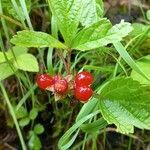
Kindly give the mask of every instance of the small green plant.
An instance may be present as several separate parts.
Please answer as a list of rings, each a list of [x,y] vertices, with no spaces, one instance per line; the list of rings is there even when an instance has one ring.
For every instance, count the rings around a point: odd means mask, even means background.
[[[68,95],[70,101],[73,97],[77,100],[85,103],[78,114],[74,123],[59,140],[58,145],[59,149],[64,150],[70,149],[70,148],[78,136],[80,130],[85,133],[85,138],[82,149],[84,149],[87,135],[92,135],[94,138],[98,136],[100,130],[104,128],[109,124],[115,124],[117,132],[124,134],[129,134],[134,132],[134,127],[150,130],[150,96],[149,87],[150,83],[149,68],[150,60],[149,55],[140,59],[136,63],[128,53],[128,48],[132,41],[128,43],[125,38],[138,35],[138,40],[144,35],[149,36],[150,27],[148,26],[141,25],[139,30],[139,24],[132,25],[129,23],[122,20],[120,23],[113,26],[109,20],[103,17],[104,13],[103,2],[95,0],[46,0],[51,11],[52,17],[51,25],[52,29],[52,35],[44,32],[37,31],[33,31],[32,28],[20,31],[9,40],[14,46],[7,52],[0,52],[0,80],[1,81],[13,74],[18,74],[19,70],[31,72],[43,72],[37,75],[36,80],[35,81],[41,90],[51,91],[56,100],[60,100],[62,104]],[[35,106],[33,101],[31,110],[28,113],[27,109],[22,106],[23,99],[12,112],[14,116],[16,126],[20,134],[19,126],[22,128],[31,124],[31,128],[29,132],[28,141],[28,145],[30,149],[41,149],[41,144],[38,136],[44,132],[44,128],[40,123],[34,124],[34,122],[38,115],[39,110]],[[103,53],[110,54],[112,46],[119,55],[119,58],[112,54],[112,55],[117,61],[114,71],[110,71],[112,67],[108,68],[102,68],[94,66],[94,60],[89,66],[81,63],[80,67],[76,68],[77,62],[73,62],[71,57],[74,52],[76,57],[81,53],[85,55],[86,54]],[[38,67],[38,61],[35,56],[27,52],[30,47],[37,48],[40,54],[44,47],[49,49],[48,54],[52,59],[52,51],[55,50],[60,59],[60,64],[55,66],[54,70],[52,70],[52,64],[49,64],[50,57],[47,57],[47,69],[44,70]],[[92,70],[103,70],[110,72],[114,72],[102,83],[97,83],[97,86],[94,86],[96,81],[96,75],[82,70],[90,70],[90,65],[91,65]],[[22,136],[19,136],[24,150],[26,149]],[[131,71],[127,72],[124,66],[126,64],[130,66]],[[8,98],[2,85],[0,85],[6,98]],[[145,30],[144,34],[137,35]],[[149,12],[147,12],[147,18],[149,18]],[[56,67],[59,66],[61,71]],[[61,69],[63,65],[65,69]],[[90,58],[93,56],[86,56]],[[9,109],[12,110],[11,105]],[[30,25],[29,19],[28,24]]]

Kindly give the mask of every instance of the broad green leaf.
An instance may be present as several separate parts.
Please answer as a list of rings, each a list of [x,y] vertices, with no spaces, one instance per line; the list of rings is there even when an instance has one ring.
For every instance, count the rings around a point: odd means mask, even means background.
[[[20,55],[27,53],[28,50],[26,47],[21,47],[21,46],[14,46],[14,47],[12,47],[12,50],[10,49],[8,50],[8,52],[7,52],[8,54],[7,54],[9,56],[9,60],[10,58],[14,58],[14,55],[15,55],[15,57],[16,57]],[[14,53],[14,54],[13,54]]]
[[[91,25],[92,24],[98,21],[98,19],[99,21],[101,16],[102,18],[103,13],[103,4],[101,0],[96,2],[96,0],[83,0],[83,6],[82,13],[80,21],[83,26]]]
[[[108,31],[111,27],[111,22],[110,24],[109,20],[105,19],[101,19],[101,20],[91,25],[86,27],[79,32],[75,38],[73,42],[72,48],[73,47],[74,49],[83,50],[88,50],[96,48],[101,47],[101,45],[103,45],[102,39],[103,40],[105,38]]]
[[[22,127],[24,127],[28,125],[30,121],[31,120],[27,117],[25,118],[24,118],[19,121],[19,125]]]
[[[60,0],[48,0],[49,4],[50,4],[51,10],[53,14],[57,19],[57,21],[59,29],[61,32],[67,45],[70,46],[71,42],[77,31],[77,27],[78,27],[81,15],[81,13],[83,5],[83,0]]]
[[[37,117],[38,113],[38,110],[35,108],[31,109],[31,110],[29,114],[30,119],[33,120]]]
[[[34,128],[34,132],[37,134],[42,134],[44,132],[44,128],[43,125],[39,124],[36,124]]]
[[[142,67],[143,72],[150,78],[150,55],[146,56],[137,61],[136,65],[137,64],[141,69]],[[149,81],[145,78],[136,72],[137,71],[132,70],[131,75],[131,77],[135,80],[139,81],[141,84],[145,84],[150,85],[150,81]]]
[[[122,23],[117,24],[111,28],[111,23],[106,19],[101,19],[100,21],[90,26],[86,27],[78,33],[74,40],[74,42],[72,46],[74,49],[81,50],[88,50],[98,48],[106,45],[111,43],[115,43],[122,40],[122,38],[128,35],[128,33],[132,31],[132,27],[131,27],[130,23],[127,23],[123,21],[120,22]]]
[[[3,52],[0,52],[0,63],[6,62],[6,60]]]
[[[27,53],[27,48],[23,47],[15,46],[11,49],[13,50],[9,49],[6,53],[5,51],[5,54],[8,60],[13,59],[18,56],[22,54]],[[7,61],[5,57],[3,52],[0,52],[0,63],[6,62]]]
[[[26,71],[33,72],[38,72],[39,70],[38,63],[36,59],[33,55],[29,54],[23,54],[19,56],[16,58],[16,61],[14,61],[14,66],[19,69]]]
[[[14,71],[13,71],[9,64],[7,63],[1,63],[0,66],[0,81],[5,79],[10,76],[14,74],[14,72],[15,71],[18,70],[14,68],[14,70]]]
[[[96,3],[97,13],[99,17],[103,17],[104,13],[104,4],[103,0],[96,0]]]
[[[17,32],[17,36],[16,34],[11,40],[11,44],[12,43],[18,46],[27,47],[47,47],[62,48],[66,48],[66,46],[50,35],[46,33],[42,32],[32,31],[26,30],[21,31]]]
[[[108,31],[107,36],[109,36],[105,38],[111,40],[111,43],[113,43],[121,41],[123,37],[127,36],[133,29],[130,23],[126,22],[123,21],[125,20],[121,20],[121,22],[120,23],[115,25]]]
[[[150,129],[150,96],[147,90],[138,83],[140,82],[135,81],[131,78],[119,78],[114,80],[110,81],[105,85],[101,91],[100,95],[99,104],[100,110],[105,120],[110,124],[114,124],[116,125],[119,132],[128,134],[129,133],[133,133],[134,127],[134,126],[143,129]]]

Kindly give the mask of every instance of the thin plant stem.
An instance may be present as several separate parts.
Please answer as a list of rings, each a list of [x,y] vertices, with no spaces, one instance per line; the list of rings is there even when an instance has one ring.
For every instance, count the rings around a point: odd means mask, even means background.
[[[60,58],[63,62],[65,69],[68,75],[69,73],[68,66],[66,61],[61,50],[57,49],[57,53]]]
[[[3,18],[8,21],[22,28],[24,28],[24,27],[20,22],[15,20],[10,17],[0,13],[0,17]]]
[[[19,124],[16,117],[13,107],[14,106],[12,106],[6,91],[2,83],[0,81],[0,86],[4,97],[8,106],[10,113],[13,119],[14,123],[16,127],[17,132],[20,140],[21,144],[23,150],[27,150],[25,142],[23,138],[23,136],[21,132],[21,130],[19,126]]]

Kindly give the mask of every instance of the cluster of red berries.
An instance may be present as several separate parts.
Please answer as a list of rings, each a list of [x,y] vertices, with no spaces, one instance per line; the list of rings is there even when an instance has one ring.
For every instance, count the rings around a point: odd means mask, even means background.
[[[84,71],[79,73],[75,76],[75,77],[74,81],[67,76],[65,78],[59,75],[53,76],[53,77],[47,74],[41,74],[37,75],[37,78],[36,78],[38,86],[42,89],[45,90],[49,90],[55,93],[56,94],[61,95],[65,95],[71,91],[70,93],[73,93],[74,97],[78,100],[83,102],[87,102],[93,94],[93,89],[92,91],[91,85],[93,81],[93,77],[92,76],[89,72]]]

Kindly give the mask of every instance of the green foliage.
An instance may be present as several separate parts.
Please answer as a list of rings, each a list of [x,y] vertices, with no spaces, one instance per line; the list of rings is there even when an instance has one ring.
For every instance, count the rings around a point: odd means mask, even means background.
[[[23,13],[22,9],[20,5],[19,0],[15,0],[16,3],[18,6],[18,11],[17,9],[18,13],[16,11],[12,6],[14,5],[12,5],[12,1],[14,1],[14,0],[2,0],[2,5],[5,13],[7,13],[15,18],[15,19],[20,20],[20,19],[25,20],[25,17]],[[31,8],[31,0],[25,0],[26,2],[28,12],[30,12]]]
[[[31,136],[28,144],[30,149],[31,150],[40,150],[42,146],[39,138],[33,131],[29,134],[31,134]]]
[[[87,27],[86,27],[79,32],[75,38],[73,42],[73,46],[71,46],[75,49],[82,50],[88,50],[96,48],[103,46],[104,46],[103,39],[106,35],[108,31],[111,27],[111,22],[110,24],[109,20],[105,19],[101,19],[101,20]]]
[[[17,32],[17,36],[16,34],[11,40],[11,44],[12,43],[18,46],[29,47],[50,47],[54,48],[52,47],[59,48],[65,48],[67,47],[56,39],[52,37],[52,36],[48,34],[43,32],[39,32],[33,31],[23,30],[25,31],[21,31]]]
[[[89,103],[84,104],[82,108],[78,114],[76,118],[76,122],[77,122],[86,116],[94,111],[96,106],[98,102],[96,98],[95,100],[93,97],[93,99],[88,102]]]
[[[150,78],[150,55],[146,55],[148,56],[143,57],[138,60],[136,64],[141,68],[142,68],[143,72]],[[132,69],[131,76],[134,80],[135,80],[139,81],[141,84],[150,85],[150,81],[146,79],[142,76],[133,70]]]
[[[91,113],[88,115],[84,117],[77,122],[63,135],[59,141],[58,145],[59,149],[63,150],[67,150],[73,143],[75,141],[75,137],[76,138],[79,131],[78,128],[85,122],[99,113],[99,111],[98,111]],[[76,132],[75,134],[73,133]]]
[[[58,26],[62,34],[67,45],[70,46],[70,44],[75,35],[77,31],[77,27],[78,27],[81,14],[83,5],[83,0],[72,0],[68,1],[64,0],[60,1],[61,0],[48,0],[51,8],[51,10],[54,16],[56,17]]]
[[[102,118],[101,118],[97,119],[98,120],[91,122],[93,123],[88,123],[81,125],[81,130],[87,133],[96,133],[97,131],[97,133],[102,129],[107,126],[107,122]]]
[[[7,60],[8,59],[9,60],[16,59],[13,57],[16,57],[22,54],[28,53],[27,52],[27,48],[18,46],[14,46],[14,48],[13,46],[11,50],[10,48],[7,52],[6,51],[4,56],[4,53],[2,52],[0,52],[0,63],[7,62]],[[7,58],[6,60],[5,56],[6,55]]]
[[[149,56],[141,59],[135,63],[125,47],[126,47],[130,50],[130,43],[134,42],[137,37],[139,41],[141,37],[149,38],[149,25],[141,24],[131,24],[123,21],[113,26],[109,20],[103,17],[104,13],[103,0],[47,0],[51,10],[52,16],[49,12],[47,13],[47,7],[40,2],[40,6],[37,1],[35,1],[34,9],[38,8],[40,10],[42,6],[42,11],[38,13],[42,18],[45,11],[49,16],[45,17],[42,21],[47,21],[48,18],[52,19],[50,29],[45,26],[42,31],[51,31],[52,36],[43,32],[26,30],[20,31],[10,41],[12,44],[17,45],[6,51],[3,50],[7,43],[4,36],[6,34],[7,40],[9,39],[9,30],[11,34],[19,30],[14,27],[15,31],[6,27],[4,21],[8,20],[13,22],[17,21],[6,17],[2,21],[4,32],[0,38],[2,52],[0,52],[0,81],[16,73],[18,81],[23,87],[20,88],[24,96],[21,100],[19,99],[21,94],[19,93],[18,99],[20,100],[17,106],[14,106],[14,111],[16,119],[15,123],[17,131],[19,125],[23,130],[25,126],[31,127],[27,138],[28,140],[28,145],[31,150],[37,150],[42,149],[42,145],[38,136],[44,132],[44,126],[36,121],[40,111],[43,111],[46,106],[48,101],[38,101],[40,94],[35,95],[36,84],[31,82],[30,77],[26,79],[27,73],[26,75],[17,73],[20,70],[34,72],[38,72],[39,70],[37,59],[34,55],[27,53],[29,47],[33,47],[46,49],[48,46],[49,50],[46,61],[45,59],[45,51],[39,51],[42,49],[39,49],[37,57],[47,70],[40,70],[40,72],[48,72],[54,74],[57,72],[66,74],[69,70],[71,74],[75,75],[74,72],[79,72],[76,70],[92,70],[95,77],[99,79],[97,83],[93,85],[94,93],[90,101],[83,106],[76,118],[75,122],[72,126],[60,139],[58,143],[59,149],[65,150],[69,149],[76,139],[80,130],[86,133],[84,140],[80,143],[84,143],[82,149],[84,149],[84,145],[88,140],[92,133],[92,145],[93,144],[96,137],[107,124],[115,124],[119,132],[126,134],[133,133],[135,127],[143,129],[150,129],[150,113],[149,109],[150,105],[149,89],[145,86],[150,84],[148,78],[150,78],[149,63]],[[4,15],[10,14],[16,19],[21,21],[20,26],[27,30],[26,22],[30,27],[30,29],[35,28],[30,25],[30,19],[27,12],[21,10],[26,10],[30,11],[31,1],[12,0],[11,1],[3,0],[2,4]],[[71,111],[66,112],[65,105],[68,109],[68,102],[66,101],[62,104],[61,108],[57,107],[50,95],[48,95],[48,99],[54,109],[55,118],[57,123],[54,125],[55,133],[50,137],[54,138],[57,137],[65,126],[64,123]],[[121,77],[125,74],[118,69],[119,64],[123,69],[127,76],[129,72],[128,67],[130,66],[132,69],[131,78]],[[52,57],[56,50],[61,55],[60,60],[56,57]],[[9,100],[7,94],[2,88],[6,100],[9,105]],[[109,56],[112,54],[116,61],[116,65]],[[65,62],[66,72],[64,72],[62,61]],[[117,53],[111,53],[115,49],[120,55],[119,60]],[[24,142],[19,130],[20,141]],[[36,11],[32,11],[33,15],[37,15]],[[149,19],[149,10],[147,13],[147,19]],[[130,38],[134,38],[129,43],[127,43]],[[73,52],[73,58],[71,52],[74,50],[80,50]],[[46,68],[45,63],[47,60],[48,67]],[[121,59],[121,57],[129,66],[124,63]],[[109,44],[111,44],[107,48],[103,47]],[[10,113],[14,114],[10,107]],[[127,40],[123,37],[129,36]],[[72,96],[70,92],[68,99]],[[85,51],[90,50],[84,53],[79,51]],[[9,42],[8,46],[12,47]],[[123,40],[123,44],[119,42]],[[102,80],[105,84],[101,84]],[[123,46],[124,43],[128,46]],[[59,34],[58,30],[60,31],[61,35]],[[27,102],[28,99],[32,101]],[[75,62],[69,62],[73,60]],[[140,84],[145,84],[144,86]]]
[[[39,70],[38,62],[37,61],[36,57],[28,53],[27,54],[27,49],[25,47],[15,46],[10,50],[7,51],[9,52],[2,53],[4,52],[0,52],[0,70],[1,68],[0,77],[0,81],[3,80],[12,75],[16,72],[17,72],[18,69],[31,72],[38,72]]]
[[[38,72],[39,70],[38,64],[36,59],[33,55],[29,54],[23,54],[19,56],[16,58],[16,61],[14,61],[14,66],[18,69],[20,69],[24,71],[34,72]]]
[[[26,126],[30,123],[30,119],[27,117],[20,119],[19,124],[21,127],[25,127]]]
[[[87,26],[92,24],[98,22],[103,15],[104,11],[103,9],[103,5],[102,1],[90,0],[83,0],[83,7],[80,21],[83,26]]]
[[[141,23],[134,23],[132,24],[133,30],[130,34],[130,35],[134,37],[134,36],[141,35],[150,27],[147,25],[145,25]],[[147,35],[150,39],[150,30]]]
[[[133,127],[135,126],[142,129],[150,129],[150,108],[149,110],[150,104],[150,98],[146,89],[139,84],[139,82],[135,81],[130,78],[119,78],[114,80],[110,81],[105,85],[100,93],[99,102],[99,107],[102,114],[109,124],[113,124],[114,123],[117,127],[118,132],[129,134],[127,133],[133,133]]]
[[[0,81],[1,81],[10,76],[14,74],[14,71],[16,71],[15,67],[13,72],[13,70],[8,63],[1,63],[0,66]]]
[[[32,108],[29,114],[29,116],[31,120],[36,120],[34,119],[38,116],[38,112],[37,108],[33,108],[33,110]]]
[[[126,50],[124,46],[119,42],[115,43],[113,43],[114,46],[117,51],[127,64],[134,70],[145,78],[145,79],[150,80],[147,75],[143,72],[142,68],[139,68],[139,67],[131,57],[127,51]]]
[[[36,124],[34,127],[34,132],[37,134],[42,134],[44,132],[44,128],[43,125],[39,124]]]
[[[20,119],[28,116],[28,113],[26,109],[22,106],[18,109],[17,111],[15,107],[15,112],[17,119]]]
[[[100,21],[95,23],[90,26],[86,27],[78,33],[74,40],[72,48],[73,47],[74,49],[83,50],[89,50],[101,47],[111,43],[115,43],[122,40],[122,38],[128,35],[128,33],[132,31],[132,27],[131,27],[130,23],[126,23],[122,21],[121,22],[121,23],[116,25],[111,28],[111,24],[109,20],[105,19],[101,19]]]

